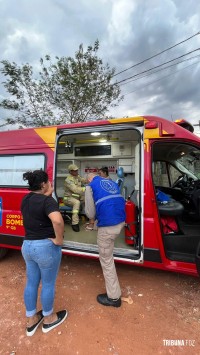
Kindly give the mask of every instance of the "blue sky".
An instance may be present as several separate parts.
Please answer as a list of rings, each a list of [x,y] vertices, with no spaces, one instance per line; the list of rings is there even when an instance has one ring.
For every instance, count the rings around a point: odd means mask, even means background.
[[[194,123],[198,123],[200,119],[199,81],[200,77],[200,34],[195,36],[200,30],[200,2],[196,0],[81,0],[72,1],[62,0],[0,0],[1,11],[0,16],[0,60],[7,59],[18,64],[31,63],[36,70],[39,66],[39,59],[47,54],[53,56],[73,56],[78,47],[82,43],[85,49],[99,38],[100,46],[99,55],[104,63],[116,68],[116,73],[129,68],[140,62],[153,56],[155,57],[116,76],[114,80],[119,81],[132,77],[133,78],[120,84],[124,100],[119,106],[110,110],[109,114],[115,117],[142,115],[156,115],[172,120],[182,117]],[[156,56],[155,55],[190,37],[192,38],[168,51]],[[0,93],[2,99],[6,94],[2,84],[3,77],[0,77]],[[161,64],[181,56],[184,57],[163,66]],[[6,114],[2,109],[0,121],[1,125]],[[158,68],[152,71],[153,66]]]

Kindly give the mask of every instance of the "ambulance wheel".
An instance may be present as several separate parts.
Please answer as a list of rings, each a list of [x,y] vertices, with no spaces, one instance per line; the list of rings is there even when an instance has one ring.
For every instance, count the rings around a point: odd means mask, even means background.
[[[8,250],[5,248],[0,248],[0,259],[2,259],[6,254]]]

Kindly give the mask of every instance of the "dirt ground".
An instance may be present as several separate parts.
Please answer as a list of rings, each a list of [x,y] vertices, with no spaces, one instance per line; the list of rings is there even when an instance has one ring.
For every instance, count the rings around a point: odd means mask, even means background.
[[[20,252],[11,250],[0,262],[1,277],[0,290],[1,305],[0,312],[0,354],[5,355],[46,355],[91,355],[105,354],[118,355],[137,354],[141,355],[162,354],[200,354],[200,286],[199,279],[183,275],[138,267],[117,264],[117,269],[124,297],[131,295],[134,304],[123,303],[121,308],[105,307],[96,302],[96,295],[105,291],[103,279],[99,261],[67,256],[63,256],[57,283],[55,305],[55,310],[66,308],[70,314],[64,323],[47,334],[43,334],[40,327],[32,337],[26,337],[25,332],[26,321],[23,300],[23,291],[25,280],[25,266]]]

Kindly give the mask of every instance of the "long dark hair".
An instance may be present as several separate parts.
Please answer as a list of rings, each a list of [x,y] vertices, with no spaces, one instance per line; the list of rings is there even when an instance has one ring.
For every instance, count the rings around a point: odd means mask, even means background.
[[[41,189],[41,184],[44,183],[42,182],[47,183],[48,179],[48,175],[45,171],[41,170],[36,170],[34,171],[29,171],[23,174],[23,180],[26,181],[27,179],[29,186],[29,190],[32,191],[36,191]]]

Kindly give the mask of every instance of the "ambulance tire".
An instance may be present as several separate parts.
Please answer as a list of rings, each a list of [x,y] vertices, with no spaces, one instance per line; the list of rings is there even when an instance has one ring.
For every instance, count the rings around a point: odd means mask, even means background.
[[[0,259],[2,259],[7,253],[8,249],[4,248],[0,248]]]

